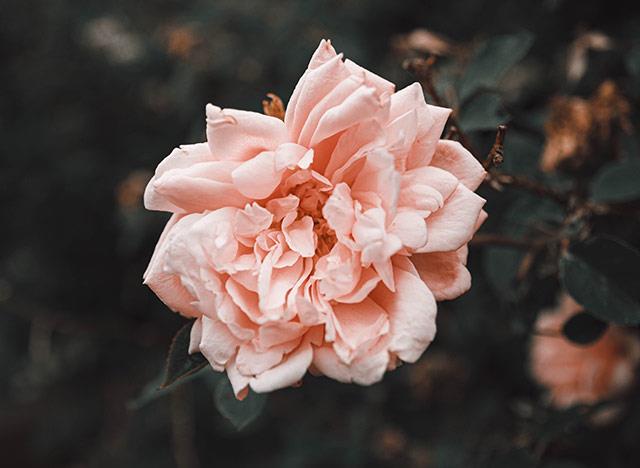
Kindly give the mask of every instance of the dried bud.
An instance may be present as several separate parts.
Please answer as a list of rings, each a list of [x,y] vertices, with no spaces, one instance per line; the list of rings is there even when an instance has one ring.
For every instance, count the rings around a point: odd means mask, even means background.
[[[285,108],[282,99],[274,93],[268,93],[267,96],[269,98],[262,101],[263,111],[265,115],[272,116],[284,121],[285,112]]]
[[[574,171],[589,167],[598,167],[607,160],[615,158],[615,145],[616,128],[629,132],[631,127],[629,120],[630,105],[612,81],[608,80],[602,83],[591,98],[585,99],[578,97],[558,96],[551,101],[549,118],[545,124],[546,142],[542,157],[541,165],[542,171],[549,172],[558,169]],[[603,160],[602,155],[608,156]]]

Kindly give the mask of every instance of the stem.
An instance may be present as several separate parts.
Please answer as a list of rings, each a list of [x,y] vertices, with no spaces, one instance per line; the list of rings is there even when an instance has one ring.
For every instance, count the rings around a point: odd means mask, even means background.
[[[559,191],[527,177],[502,173],[495,171],[490,171],[485,180],[491,187],[497,190],[501,190],[503,186],[510,186],[524,190],[539,196],[549,198],[563,205],[567,205],[571,199],[568,193]]]
[[[518,239],[502,235],[501,234],[479,233],[474,236],[470,242],[471,245],[476,246],[500,246],[513,247],[526,250],[535,247],[542,242],[529,239]]]

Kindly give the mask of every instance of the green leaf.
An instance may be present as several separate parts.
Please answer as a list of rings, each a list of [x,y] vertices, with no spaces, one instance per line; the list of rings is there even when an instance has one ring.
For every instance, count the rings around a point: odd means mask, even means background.
[[[640,324],[640,253],[632,247],[619,240],[605,236],[591,238],[585,242],[573,245],[560,260],[560,275],[563,285],[570,294],[593,315],[604,321],[624,325]]]
[[[460,126],[465,131],[490,130],[495,130],[498,125],[507,122],[507,114],[502,111],[501,97],[495,93],[483,93],[476,96],[461,109],[460,116]]]
[[[195,373],[207,366],[208,362],[204,356],[200,353],[189,354],[190,333],[194,322],[192,321],[184,325],[176,334],[173,339],[168,352],[165,375],[161,388],[165,388],[177,381]]]
[[[162,387],[161,386],[165,378],[165,372],[164,370],[152,380],[145,385],[137,397],[127,402],[127,409],[132,410],[137,410],[160,398],[170,394],[181,385],[202,376],[203,372],[195,372],[169,385]]]
[[[241,430],[247,426],[256,419],[262,412],[265,406],[267,399],[267,395],[253,392],[249,392],[245,399],[241,401],[236,398],[232,388],[228,379],[224,378],[219,380],[215,388],[214,395],[215,406],[218,410],[237,430]]]
[[[527,32],[522,32],[517,34],[496,36],[488,40],[477,49],[459,84],[459,94],[461,103],[480,89],[484,88],[495,89],[509,69],[522,59],[526,55],[533,43],[533,35]]]
[[[626,202],[640,199],[640,159],[629,159],[624,161],[610,164],[600,170],[593,181],[591,189],[591,197],[595,202],[617,203]]]
[[[632,75],[637,78],[640,78],[640,44],[636,44],[628,53],[626,57],[626,62],[627,68]]]
[[[581,312],[574,315],[565,322],[562,331],[565,336],[571,341],[580,345],[588,345],[596,341],[604,334],[608,327],[607,323],[600,320],[585,312]]]

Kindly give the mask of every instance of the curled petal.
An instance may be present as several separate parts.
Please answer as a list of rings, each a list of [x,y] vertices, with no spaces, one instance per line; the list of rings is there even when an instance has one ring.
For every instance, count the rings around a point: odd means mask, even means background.
[[[427,218],[427,225],[429,232],[429,238],[427,243],[419,252],[443,252],[456,250],[469,241],[475,232],[478,218],[485,200],[464,186],[460,184],[441,209]]]
[[[224,370],[226,364],[235,354],[238,346],[240,342],[228,329],[220,320],[214,319],[207,316],[202,316],[202,329],[201,340],[198,349],[206,358],[214,369],[220,371]]]
[[[313,219],[309,216],[305,216],[299,220],[295,220],[296,214],[291,212],[282,220],[282,230],[285,236],[287,243],[292,250],[298,253],[303,257],[314,257],[317,244],[317,235],[313,232],[314,224]]]
[[[273,150],[287,139],[285,124],[277,118],[257,113],[231,109],[222,109],[209,103],[206,107],[207,123],[207,140],[213,159],[220,160],[246,161],[260,153],[266,151]]]
[[[438,167],[447,171],[454,175],[464,185],[471,190],[475,190],[482,182],[486,176],[486,172],[478,160],[458,142],[449,140],[442,140],[438,142],[434,156],[431,162],[433,166]]]
[[[276,162],[275,164],[276,153],[272,151],[265,151],[248,160],[236,168],[231,174],[234,186],[244,196],[254,199],[264,199],[273,193],[280,183],[284,169],[276,170]]]
[[[416,250],[421,248],[427,243],[427,226],[423,217],[412,211],[404,211],[397,214],[389,228],[389,232],[396,235],[401,241],[404,246],[410,249]]]
[[[307,371],[313,359],[313,350],[309,340],[304,340],[302,344],[293,352],[285,357],[282,363],[256,376],[250,383],[251,388],[258,393],[264,393],[291,386],[301,380]]]
[[[422,279],[433,293],[437,301],[447,300],[456,298],[470,289],[471,285],[471,275],[465,266],[466,256],[466,250],[461,251],[441,252],[418,254],[414,254],[411,259]]]
[[[418,359],[434,338],[436,330],[435,318],[437,309],[435,300],[430,290],[420,278],[395,266],[394,276],[397,291],[393,293],[384,287],[378,286],[370,296],[377,304],[388,313],[390,324],[390,340],[388,349],[393,352],[402,360],[408,362],[414,362]]]

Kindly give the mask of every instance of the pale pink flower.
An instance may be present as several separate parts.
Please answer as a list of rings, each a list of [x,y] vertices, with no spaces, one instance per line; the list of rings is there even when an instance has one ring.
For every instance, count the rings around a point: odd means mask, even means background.
[[[396,93],[394,85],[337,54],[328,41],[322,41],[287,105],[284,121],[261,114],[206,105],[207,143],[181,146],[160,163],[145,192],[145,207],[174,213],[160,238],[144,280],[170,308],[196,320],[191,333],[191,352],[201,351],[215,370],[226,372],[239,399],[251,388],[261,393],[296,384],[310,370],[344,382],[372,384],[401,361],[415,362],[435,337],[436,300],[456,298],[470,287],[470,275],[465,267],[468,242],[486,215],[482,209],[485,200],[473,193],[486,175],[481,165],[456,141],[438,140],[451,110],[426,104],[421,87],[416,83]]]
[[[593,404],[621,394],[630,386],[634,378],[635,369],[640,361],[640,343],[636,335],[621,327],[611,325],[606,332],[593,343],[586,345],[575,344],[563,336],[562,329],[567,320],[584,309],[567,294],[563,294],[557,307],[542,312],[538,318],[535,328],[537,332],[532,341],[531,354],[531,370],[535,379],[548,390],[548,395],[551,405],[560,408],[566,408],[578,404]]]

